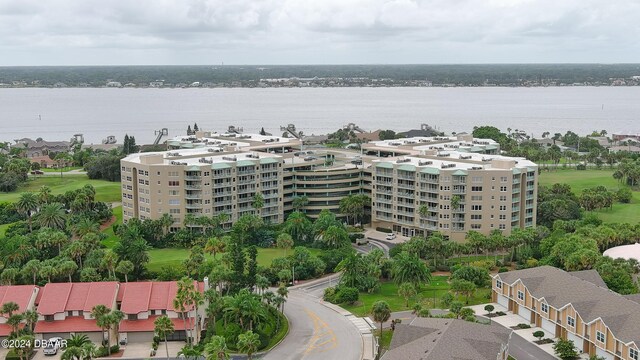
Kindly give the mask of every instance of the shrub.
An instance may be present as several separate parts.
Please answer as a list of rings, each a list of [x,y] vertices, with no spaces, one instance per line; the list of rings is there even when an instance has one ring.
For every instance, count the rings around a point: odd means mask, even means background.
[[[616,198],[619,202],[624,203],[630,203],[632,198],[632,192],[629,188],[625,187],[619,189],[616,193]]]
[[[451,270],[449,266],[448,265],[440,264],[437,267],[436,265],[436,270],[440,272],[449,272]]]
[[[553,345],[554,352],[560,359],[565,360],[572,360],[577,358],[578,354],[575,347],[573,341],[561,339]]]
[[[508,268],[503,266],[504,267],[500,267],[498,271],[500,273],[508,272],[509,270]]]
[[[586,165],[584,164],[580,164],[576,166],[576,169],[579,170],[586,170]]]
[[[391,233],[393,232],[392,229],[390,229],[382,227],[376,227],[376,231],[377,231],[385,233]]]
[[[323,300],[326,301],[333,303],[335,303],[336,289],[335,287],[329,287],[324,289]]]
[[[493,305],[489,304],[484,307],[484,310],[488,312],[489,314],[495,310],[495,307]]]
[[[502,311],[499,311],[495,313],[497,316],[505,316],[506,314],[506,313]]]
[[[478,287],[484,287],[489,285],[491,280],[489,273],[486,268],[481,267],[469,266],[464,266],[457,269],[452,273],[451,278],[453,280],[465,280],[474,283]]]
[[[519,323],[519,324],[515,326],[520,329],[529,329],[531,328],[530,324],[524,323]]]
[[[545,335],[544,331],[538,330],[540,331],[535,331],[533,334],[534,337],[538,338],[538,340],[542,340],[542,339]]]
[[[418,314],[418,316],[424,318],[431,317],[431,314],[429,309],[421,309]]]
[[[359,293],[358,289],[350,287],[343,286],[338,288],[335,298],[336,303],[347,303],[352,304],[359,300]]]

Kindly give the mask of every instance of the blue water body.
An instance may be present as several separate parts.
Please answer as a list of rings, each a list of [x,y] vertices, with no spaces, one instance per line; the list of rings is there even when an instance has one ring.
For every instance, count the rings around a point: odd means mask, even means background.
[[[171,136],[184,134],[188,124],[198,123],[200,129],[224,130],[230,125],[243,127],[246,132],[258,132],[262,126],[267,132],[280,133],[279,127],[292,123],[306,134],[319,134],[333,131],[352,122],[367,130],[384,129],[409,130],[426,123],[446,132],[472,131],[473,126],[489,124],[504,129],[519,129],[539,137],[544,130],[552,133],[570,130],[583,134],[605,129],[610,133],[640,133],[640,87],[572,87],[516,88],[487,87],[483,88],[289,88],[275,89],[227,88],[207,89],[132,89],[82,88],[48,89],[40,88],[0,89],[0,141],[9,141],[24,137],[42,137],[48,140],[68,140],[74,133],[83,133],[88,143],[98,143],[108,135],[114,135],[121,141],[125,133],[136,136],[137,143],[151,143],[154,138],[154,130],[167,127]]]

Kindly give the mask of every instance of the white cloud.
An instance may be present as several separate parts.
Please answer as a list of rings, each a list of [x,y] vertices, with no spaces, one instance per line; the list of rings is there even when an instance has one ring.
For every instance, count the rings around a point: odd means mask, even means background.
[[[316,0],[49,0],[0,0],[0,65],[41,64],[89,64],[95,62],[104,64],[151,63],[203,63],[225,59],[227,63],[332,63],[503,62],[637,62],[640,46],[639,3],[633,0]]]

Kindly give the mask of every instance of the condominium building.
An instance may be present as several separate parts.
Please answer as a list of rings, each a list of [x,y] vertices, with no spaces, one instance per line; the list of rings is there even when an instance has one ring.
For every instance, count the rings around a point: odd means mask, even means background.
[[[492,300],[516,314],[520,315],[526,322],[542,328],[546,337],[571,340],[580,352],[596,355],[608,360],[638,360],[640,352],[640,305],[638,296],[624,296],[609,290],[603,280],[595,270],[568,272],[548,266],[534,268],[497,274],[493,277]]]
[[[295,197],[305,196],[309,201],[302,210],[314,218],[324,209],[339,214],[339,201],[348,195],[365,194],[372,198],[370,212],[373,226],[388,228],[407,236],[437,231],[454,240],[462,240],[469,229],[487,234],[495,229],[508,234],[514,228],[535,226],[537,165],[522,158],[510,158],[498,155],[499,146],[490,140],[473,139],[468,136],[402,139],[363,144],[361,151],[336,149],[305,149],[301,140],[268,136],[240,134],[213,134],[209,132],[198,132],[195,136],[180,137],[167,141],[171,151],[133,154],[121,160],[124,222],[130,219],[157,219],[167,212],[174,218],[174,228],[182,227],[186,215],[209,217],[223,213],[230,215],[226,228],[244,214],[254,213],[273,223],[281,223],[292,209]],[[254,207],[257,194],[261,194],[265,204],[258,210]]]
[[[493,230],[499,230],[508,235],[512,229],[534,226],[536,221],[537,165],[525,159],[454,151],[427,150],[420,156],[402,156],[372,161],[372,222],[374,226],[390,228],[407,236],[420,235],[430,231],[438,231],[454,240],[463,240],[469,229],[487,234]]]

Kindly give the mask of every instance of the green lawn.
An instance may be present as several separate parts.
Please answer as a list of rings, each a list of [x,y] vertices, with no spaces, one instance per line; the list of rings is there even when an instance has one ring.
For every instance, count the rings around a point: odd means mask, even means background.
[[[146,265],[149,271],[159,271],[162,267],[167,266],[173,267],[181,265],[182,261],[188,257],[190,250],[188,249],[176,248],[168,248],[164,249],[153,249],[149,251],[150,262]],[[257,259],[260,266],[266,267],[270,266],[273,259],[284,256],[283,250],[274,248],[258,248],[258,255]],[[316,256],[323,250],[310,248],[309,251]],[[213,257],[206,254],[206,259],[210,259]],[[287,255],[292,254],[291,250],[288,250]],[[217,255],[218,259],[221,255]]]
[[[422,286],[421,290],[417,296],[409,300],[409,307],[405,306],[405,300],[398,295],[398,286],[392,282],[383,282],[378,290],[372,293],[360,293],[360,298],[359,303],[354,305],[342,304],[342,307],[358,316],[364,316],[369,315],[370,310],[374,302],[381,300],[386,301],[389,305],[392,312],[410,310],[416,302],[420,302],[425,308],[441,308],[440,298],[449,291],[450,287],[447,276],[433,276],[428,286]],[[469,299],[469,305],[481,304],[488,301],[487,296],[491,290],[487,288],[477,290],[473,297]],[[465,302],[464,297],[459,297],[458,300]]]
[[[613,191],[615,191],[622,186],[617,180],[612,177],[613,170],[608,169],[606,170],[587,170],[581,171],[573,170],[543,171],[539,177],[539,184],[549,186],[555,183],[566,183],[570,185],[575,193],[578,194],[584,189],[602,185]],[[600,219],[606,222],[623,222],[636,223],[640,221],[640,192],[634,190],[631,204],[615,203],[612,209],[606,209],[595,211],[598,215]]]
[[[15,192],[9,193],[0,193],[0,202],[13,202],[17,200],[22,192],[37,192],[41,186],[45,185],[51,188],[53,194],[60,194],[70,190],[78,189],[87,184],[93,185],[96,190],[96,200],[108,202],[118,202],[121,198],[121,182],[112,182],[101,180],[91,180],[85,175],[63,175],[63,177],[55,176],[40,176],[36,178],[32,177]]]
[[[114,232],[113,227],[114,225],[122,223],[122,206],[112,208],[112,214],[116,217],[116,221],[110,226],[103,231],[108,237],[102,242],[107,248],[111,248],[116,244],[117,238]]]

